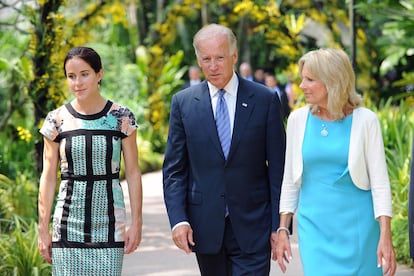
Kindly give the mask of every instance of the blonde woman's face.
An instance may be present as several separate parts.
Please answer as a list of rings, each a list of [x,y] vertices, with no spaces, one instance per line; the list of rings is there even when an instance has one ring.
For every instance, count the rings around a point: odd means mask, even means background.
[[[318,80],[313,76],[310,73],[307,69],[306,62],[302,68],[302,80],[299,87],[303,90],[305,97],[307,103],[317,105],[321,107],[327,107],[328,99],[328,95],[327,90],[325,84]]]

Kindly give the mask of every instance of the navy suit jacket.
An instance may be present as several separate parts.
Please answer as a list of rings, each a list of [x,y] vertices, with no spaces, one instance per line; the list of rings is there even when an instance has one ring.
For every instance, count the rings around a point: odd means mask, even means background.
[[[411,168],[410,177],[409,198],[408,211],[409,229],[409,234],[410,252],[410,256],[413,260],[414,258],[414,159],[414,137],[413,140],[412,146],[411,161]]]
[[[289,105],[289,100],[286,92],[285,89],[279,86],[277,86],[277,88],[280,92],[280,99],[281,105],[282,119],[285,120],[287,119],[291,111],[291,109]],[[275,93],[278,93],[276,90]]]
[[[241,249],[248,253],[255,253],[269,247],[270,232],[279,226],[279,199],[284,166],[285,144],[285,133],[280,114],[280,103],[277,95],[262,85],[239,78],[239,82],[232,140],[228,160],[224,157],[219,140],[215,123],[208,86],[206,81],[175,94],[172,99],[168,137],[163,168],[163,178],[164,198],[171,226],[183,221],[188,221],[192,227],[195,244],[193,251],[208,254],[216,254],[222,246],[225,223],[225,207],[227,203],[235,237]]]

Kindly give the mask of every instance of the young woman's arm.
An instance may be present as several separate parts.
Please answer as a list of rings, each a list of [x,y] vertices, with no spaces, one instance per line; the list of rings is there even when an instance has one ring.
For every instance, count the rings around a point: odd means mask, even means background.
[[[131,224],[126,233],[125,246],[125,253],[128,254],[136,250],[140,243],[142,235],[142,187],[141,174],[138,162],[138,150],[136,140],[136,130],[132,134],[122,140],[122,145],[126,176],[126,180],[128,185],[128,189],[131,211]]]
[[[57,174],[59,159],[59,143],[54,142],[44,137],[43,166],[43,170],[40,179],[38,201],[38,215],[39,219],[38,224],[38,248],[43,258],[49,263],[51,263],[51,238],[49,226],[52,210],[57,182]]]

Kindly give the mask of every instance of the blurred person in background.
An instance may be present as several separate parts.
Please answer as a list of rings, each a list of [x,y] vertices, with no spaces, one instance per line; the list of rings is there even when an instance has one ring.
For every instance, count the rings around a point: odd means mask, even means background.
[[[284,121],[286,120],[290,113],[291,109],[289,103],[289,101],[288,96],[283,88],[278,85],[278,82],[274,74],[267,74],[265,78],[265,85],[270,88],[273,92],[277,94],[281,103],[281,107],[282,117]]]
[[[257,68],[254,72],[254,81],[255,81],[264,85],[265,85],[265,78],[266,74],[264,69],[262,68]]]
[[[239,73],[241,77],[245,79],[250,81],[254,81],[253,73],[252,70],[251,66],[248,62],[244,62],[240,64],[239,69]]]
[[[183,84],[181,89],[184,89],[189,87],[195,85],[199,84],[201,81],[201,74],[200,69],[198,66],[192,65],[194,66],[190,66],[188,73],[189,80]]]

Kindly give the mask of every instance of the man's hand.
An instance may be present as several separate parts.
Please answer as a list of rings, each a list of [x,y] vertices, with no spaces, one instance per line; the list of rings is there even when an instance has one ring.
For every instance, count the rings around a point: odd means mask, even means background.
[[[172,234],[172,238],[176,246],[180,249],[184,251],[188,254],[192,253],[191,247],[195,245],[194,241],[193,240],[193,232],[192,228],[188,225],[180,225],[173,230]]]

